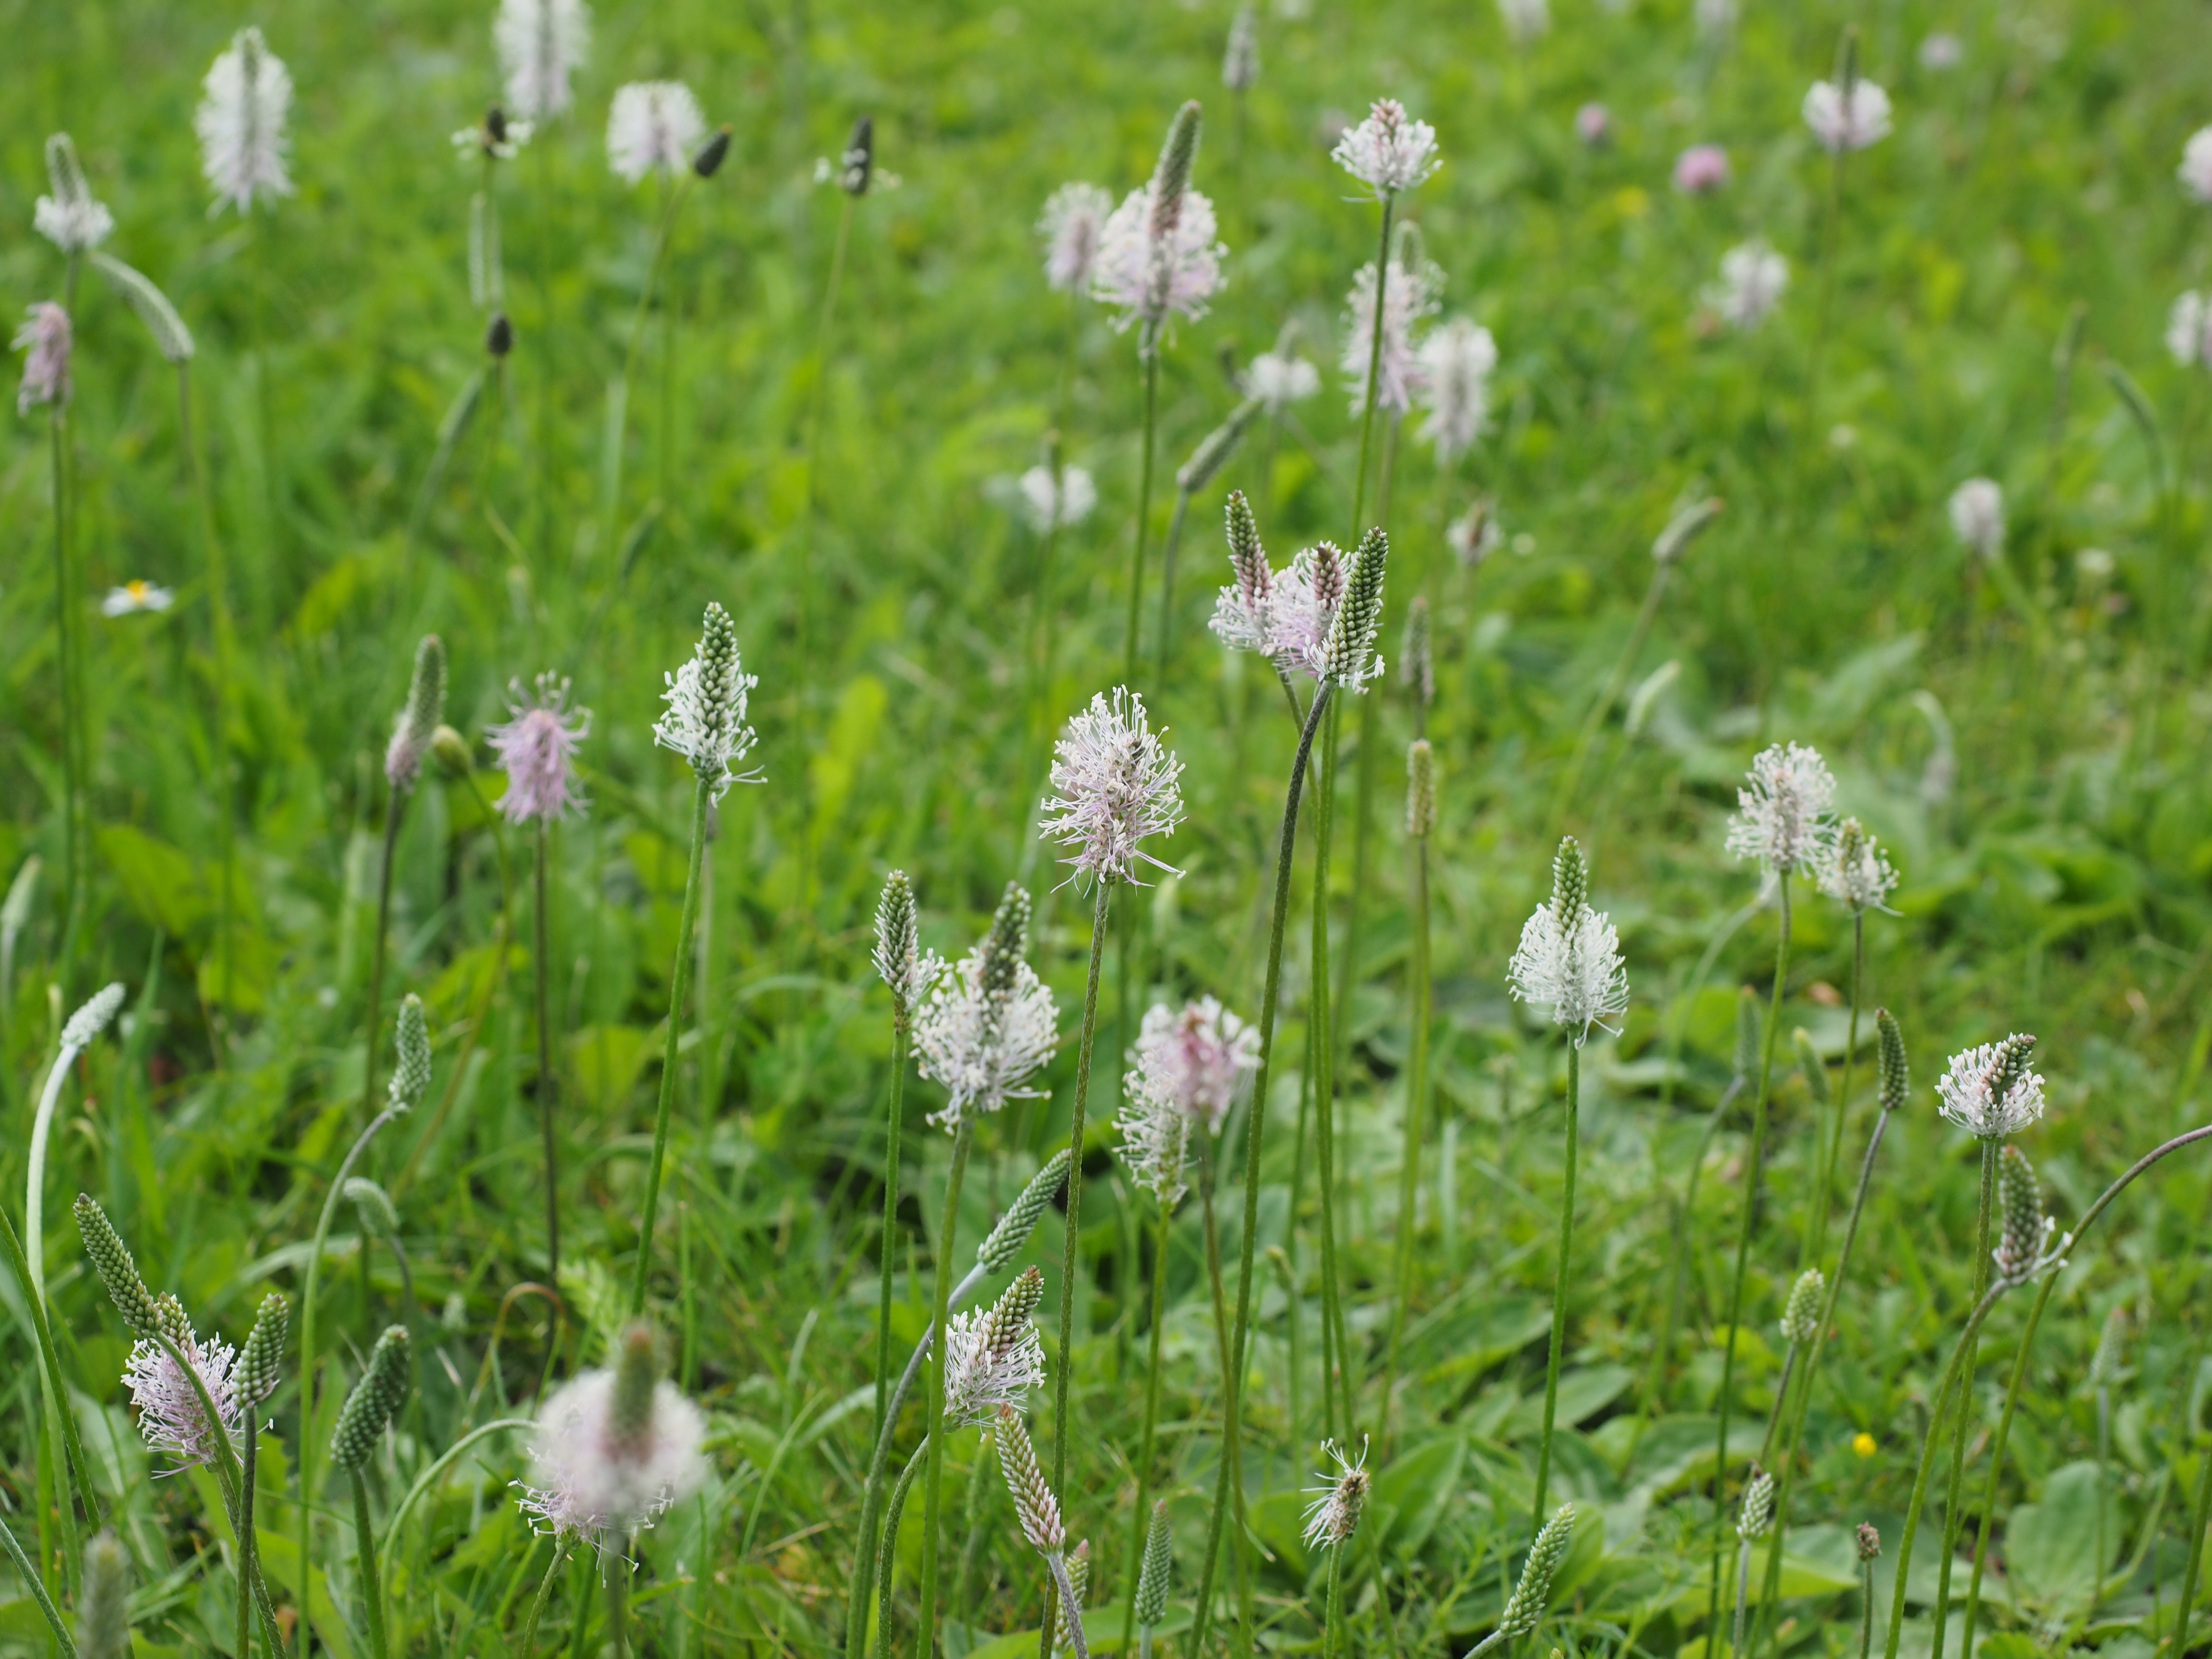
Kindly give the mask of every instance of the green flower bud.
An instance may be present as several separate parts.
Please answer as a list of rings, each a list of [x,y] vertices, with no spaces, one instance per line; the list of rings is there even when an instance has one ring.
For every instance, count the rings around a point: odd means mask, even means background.
[[[407,1329],[397,1325],[387,1328],[374,1349],[367,1366],[343,1406],[332,1437],[331,1457],[333,1467],[350,1472],[359,1470],[373,1455],[378,1438],[404,1403],[409,1386],[410,1344]]]

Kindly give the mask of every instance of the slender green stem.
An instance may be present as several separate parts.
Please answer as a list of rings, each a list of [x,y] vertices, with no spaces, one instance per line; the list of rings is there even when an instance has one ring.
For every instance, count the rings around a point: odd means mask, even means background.
[[[1064,1621],[1068,1630],[1074,1659],[1089,1659],[1087,1638],[1084,1629],[1081,1606],[1062,1554],[1057,1551],[1048,1553],[1045,1559],[1063,1612],[1063,1619],[1056,1620],[1048,1614],[1044,1620],[1047,1644],[1049,1648],[1055,1625]]]
[[[1431,1036],[1431,944],[1427,836],[1413,838],[1413,936],[1410,979],[1412,1038],[1404,1108],[1394,1299],[1382,1408],[1387,1449],[1395,1418],[1395,1399],[1401,1361],[1401,1346],[1412,1289],[1415,1224],[1419,1189],[1421,1153],[1429,1108],[1428,1066]]]
[[[885,1128],[884,1213],[879,1248],[880,1269],[877,1333],[876,1389],[873,1435],[879,1437],[884,1431],[890,1400],[890,1318],[895,1277],[895,1243],[898,1231],[897,1212],[901,1198],[900,1175],[903,1121],[902,1107],[903,1088],[911,1039],[908,1017],[902,1008],[895,1015],[892,1065]]]
[[[925,1404],[927,1455],[924,1495],[924,1525],[921,1577],[921,1652],[925,1659],[934,1651],[941,1483],[945,1340],[959,1201],[973,1140],[974,1113],[963,1111],[956,1129],[939,1231],[936,1243],[931,1358]]]
[[[1341,1559],[1344,1546],[1340,1543],[1331,1548],[1326,1594],[1325,1617],[1320,1659],[1329,1659],[1340,1650],[1341,1638]]]
[[[917,1446],[894,1486],[886,1507],[877,1571],[878,1595],[877,1659],[887,1659],[890,1651],[890,1605],[897,1538],[905,1502],[914,1480],[935,1444],[935,1436],[929,1436]],[[921,1647],[925,1659],[934,1644],[925,1623]]]
[[[635,1319],[644,1313],[653,1255],[653,1233],[673,1102],[677,1091],[682,1030],[693,966],[693,940],[700,909],[701,873],[707,838],[707,821],[713,794],[712,780],[702,774],[696,784],[685,888],[672,975],[672,988],[652,1152],[641,1220],[637,1261],[631,1291],[629,1316]]]
[[[1075,1326],[1076,1280],[1082,1269],[1079,1249],[1079,1218],[1088,1100],[1095,1045],[1102,967],[1113,881],[1101,876],[1097,885],[1071,1128],[1058,1324],[1059,1352],[1054,1382],[1053,1491],[1066,1492],[1067,1458],[1072,1436],[1069,1401],[1078,1334]],[[1043,1620],[1039,1659],[1051,1659],[1054,1632],[1053,1620]]]
[[[1751,1143],[1745,1168],[1745,1191],[1729,1301],[1728,1326],[1718,1400],[1714,1485],[1711,1586],[1705,1649],[1706,1659],[1712,1659],[1718,1635],[1721,1564],[1725,1523],[1729,1427],[1732,1405],[1732,1388],[1744,1282],[1756,1216],[1768,1121],[1772,1063],[1788,975],[1791,940],[1790,871],[1777,872],[1778,927],[1776,966],[1767,1021],[1763,1037]]]
[[[258,1542],[254,1521],[258,1440],[258,1401],[247,1411],[241,1473],[238,1540],[240,1565],[235,1625],[235,1652],[238,1659],[250,1659],[252,1590],[257,1571]]]
[[[1309,1030],[1315,1081],[1316,1133],[1320,1209],[1322,1318],[1331,1338],[1333,1363],[1324,1373],[1324,1419],[1330,1438],[1352,1434],[1351,1364],[1346,1350],[1334,1221],[1336,1194],[1334,1135],[1334,1043],[1331,1039],[1328,890],[1340,705],[1333,705],[1323,728],[1322,754],[1316,777],[1315,848],[1311,915]]]
[[[225,549],[217,528],[211,490],[193,422],[190,360],[178,363],[179,440],[191,477],[203,545],[213,650],[216,724],[212,744],[216,768],[219,875],[216,981],[220,1002],[228,1009],[233,995],[233,852],[234,787],[231,775],[229,727],[234,635],[228,599]]]
[[[40,1282],[33,1279],[21,1243],[3,1210],[0,1207],[0,1243],[4,1243],[11,1267],[23,1288],[40,1350],[46,1382],[58,1401],[67,1397]],[[60,1424],[79,1501],[90,1524],[96,1529],[104,1519],[91,1479],[90,1466],[81,1441],[74,1412],[60,1413]]]
[[[14,1564],[20,1578],[48,1623],[63,1659],[76,1659],[76,1650],[69,1631],[48,1593],[38,1571],[5,1522],[0,1521],[0,1544]]]
[[[1288,786],[1278,849],[1267,961],[1259,1017],[1260,1049],[1247,1121],[1243,1218],[1237,1307],[1231,1351],[1231,1366],[1224,1382],[1224,1434],[1206,1549],[1201,1559],[1190,1653],[1203,1654],[1212,1614],[1212,1590],[1225,1514],[1233,1487],[1242,1529],[1243,1483],[1240,1409],[1246,1346],[1251,1324],[1261,1154],[1281,972],[1283,944],[1292,889],[1292,869],[1298,811],[1308,761],[1322,714],[1331,700],[1329,686],[1318,686],[1303,727]],[[1239,1632],[1244,1651],[1249,1651],[1249,1620]]]
[[[359,1468],[349,1472],[356,1522],[361,1589],[370,1638],[370,1649],[375,1659],[390,1659],[379,1577],[374,1530],[371,1521],[366,1483]]]
[[[1150,1514],[1147,1499],[1150,1476],[1154,1459],[1161,1361],[1167,1261],[1171,1211],[1166,1203],[1159,1204],[1150,1297],[1150,1334],[1140,1453],[1135,1467],[1136,1486],[1122,1630],[1135,1628],[1135,1598]]]
[[[1740,1659],[1746,1652],[1745,1644],[1748,1584],[1753,1540],[1747,1536],[1740,1540],[1736,1571],[1735,1600],[1731,1652]]]
[[[1862,1562],[1862,1596],[1863,1601],[1859,1644],[1859,1659],[1869,1659],[1874,1626],[1875,1594],[1873,1558],[1868,1558]]]
[[[558,1080],[551,1060],[550,976],[549,902],[549,829],[545,817],[538,819],[536,837],[533,963],[538,1071],[536,1081],[541,1128],[547,1234],[548,1282],[558,1291],[560,1261],[559,1196],[556,1127]]]
[[[1155,466],[1158,363],[1158,349],[1156,339],[1143,352],[1143,398],[1142,446],[1134,551],[1132,562],[1125,652],[1124,684],[1135,685],[1142,592],[1148,543],[1149,514]]]
[[[1564,1149],[1564,1180],[1559,1222],[1559,1258],[1556,1269],[1546,1377],[1545,1398],[1532,1511],[1532,1533],[1541,1528],[1546,1515],[1558,1388],[1562,1360],[1572,1249],[1576,1184],[1578,1159],[1578,1109],[1580,1044],[1571,1040],[1569,1047]]]
[[[386,822],[380,857],[376,917],[372,945],[371,968],[365,1024],[364,1079],[361,1109],[364,1121],[374,1115],[383,986],[386,964],[388,923],[397,842],[412,792],[411,787],[393,787],[387,804]]]
[[[321,1262],[333,1218],[347,1180],[373,1138],[398,1115],[401,1109],[389,1107],[370,1121],[352,1146],[329,1186],[307,1259],[300,1304],[301,1330],[299,1490],[297,1524],[298,1577],[295,1585],[299,1618],[295,1635],[295,1650],[304,1659],[307,1650],[312,1554],[312,1525],[315,1507],[316,1416],[313,1390],[317,1355],[316,1314]]]
[[[65,407],[57,403],[51,420],[56,640],[64,782],[63,834],[64,931],[61,978],[65,1002],[70,995],[78,926],[81,880],[79,824],[83,781],[79,775],[77,735],[79,685],[76,673],[69,533],[70,471],[67,463],[69,447]]]
[[[793,706],[801,754],[811,753],[811,734],[813,611],[815,605],[815,527],[819,508],[818,471],[832,332],[846,264],[856,196],[842,191],[840,217],[813,349],[814,377],[809,392],[803,509],[803,541],[798,565],[797,670],[793,686]],[[799,896],[802,909],[811,910],[815,849],[811,766],[798,767],[800,817]]]
[[[1960,1504],[1965,1456],[1972,1417],[1972,1390],[1978,1358],[1978,1341],[1967,1345],[1960,1382],[1960,1398],[1953,1438],[1939,1559],[1937,1595],[1933,1612],[1932,1652],[1935,1659],[1942,1659],[1948,1610],[1948,1590],[1958,1539],[1963,1522]],[[1990,1255],[1999,1144],[1996,1137],[1982,1140],[1979,1199],[1972,1283],[1976,1302],[1989,1283],[1990,1266]]]
[[[2191,1515],[2189,1548],[2180,1597],[2176,1633],[2169,1651],[2176,1656],[2186,1653],[2204,1547],[2209,1514],[2212,1514],[2212,1455],[2205,1455]],[[1969,1620],[1974,1609],[1970,1600]]]
[[[608,1611],[609,1645],[614,1659],[626,1659],[629,1649],[628,1590],[630,1571],[628,1540],[624,1540],[622,1548],[604,1553],[602,1560]]]
[[[1179,483],[1170,527],[1164,547],[1162,584],[1157,653],[1156,685],[1163,690],[1166,684],[1174,639],[1174,601],[1179,546],[1191,497],[1190,493]]]
[[[1818,1197],[1819,1222],[1815,1235],[1814,1261],[1825,1254],[1826,1232],[1832,1207],[1833,1176],[1840,1163],[1843,1139],[1851,1102],[1863,1006],[1865,945],[1865,919],[1863,910],[1853,911],[1853,950],[1847,1040],[1826,1165],[1827,1173]]]
[[[1370,331],[1370,352],[1363,399],[1360,447],[1355,478],[1352,530],[1355,545],[1362,531],[1368,465],[1370,450],[1391,254],[1390,244],[1395,210],[1395,191],[1382,192],[1374,313]]]
[[[556,1534],[554,1539],[552,1553],[530,1607],[523,1631],[514,1650],[515,1659],[534,1659],[537,1633],[560,1570],[566,1558],[565,1535]]]

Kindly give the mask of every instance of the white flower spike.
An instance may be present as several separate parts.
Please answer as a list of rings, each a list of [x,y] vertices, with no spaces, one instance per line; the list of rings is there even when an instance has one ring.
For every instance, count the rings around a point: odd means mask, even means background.
[[[216,194],[211,215],[228,204],[246,213],[261,199],[295,194],[287,166],[287,126],[292,95],[292,80],[283,62],[269,51],[258,27],[240,29],[208,71],[194,125],[202,149],[204,175]]]
[[[1835,781],[1819,752],[1808,745],[1773,745],[1753,758],[1747,786],[1739,789],[1739,811],[1729,826],[1726,849],[1735,857],[1753,859],[1778,873],[1818,872],[1832,857],[1837,833],[1833,815]]]
[[[1100,881],[1136,883],[1139,863],[1174,875],[1182,872],[1143,850],[1140,842],[1152,836],[1171,836],[1184,817],[1179,787],[1182,763],[1152,730],[1142,696],[1117,686],[1111,694],[1096,694],[1089,708],[1073,717],[1057,744],[1049,779],[1054,794],[1047,800],[1041,830],[1069,850],[1078,885]]]
[[[1619,1034],[1607,1022],[1626,1012],[1629,997],[1626,971],[1620,952],[1617,932],[1605,913],[1595,912],[1587,902],[1588,873],[1578,843],[1570,836],[1563,841],[1554,861],[1553,896],[1532,912],[1508,969],[1509,988],[1516,998],[1551,1010],[1553,1023],[1567,1029],[1577,1048],[1584,1044],[1593,1026]]]

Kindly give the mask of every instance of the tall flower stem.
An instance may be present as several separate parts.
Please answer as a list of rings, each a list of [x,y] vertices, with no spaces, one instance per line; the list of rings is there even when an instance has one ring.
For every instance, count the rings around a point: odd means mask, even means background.
[[[1937,1599],[1933,1613],[1932,1651],[1935,1659],[1942,1659],[1945,1648],[1948,1589],[1958,1539],[1963,1522],[1960,1503],[1967,1440],[1972,1425],[1972,1388],[1978,1356],[1978,1340],[1971,1332],[1965,1346],[1957,1421],[1954,1431],[1939,1559]],[[1990,1279],[1990,1236],[2000,1141],[1992,1137],[1982,1139],[1979,1199],[1972,1282],[1977,1303]]]
[[[682,1029],[694,963],[693,941],[700,910],[702,861],[708,838],[707,825],[714,790],[714,777],[703,772],[696,782],[686,881],[672,975],[672,988],[653,1146],[641,1220],[637,1260],[631,1291],[629,1318],[643,1317],[653,1256],[653,1233],[673,1102],[677,1091]]]
[[[1340,1403],[1344,1415],[1343,1436],[1350,1437],[1352,1408],[1351,1362],[1346,1352],[1334,1223],[1335,1187],[1334,1105],[1334,1044],[1331,1037],[1328,886],[1340,707],[1333,705],[1322,734],[1322,753],[1316,775],[1309,1027],[1315,1076],[1316,1131],[1320,1213],[1322,1317],[1333,1346],[1331,1364],[1324,1372],[1324,1416],[1331,1437],[1337,1437]]]
[[[897,1236],[897,1212],[901,1198],[900,1175],[903,1125],[903,1088],[912,1037],[904,1012],[895,1020],[891,1077],[886,1111],[884,1215],[880,1239],[874,1434],[878,1437],[884,1432],[890,1404],[890,1318],[895,1278],[895,1241]]]
[[[216,525],[211,489],[193,420],[190,359],[177,363],[180,442],[190,473],[203,544],[213,649],[216,727],[212,746],[215,757],[219,873],[216,949],[218,1001],[227,1009],[233,997],[233,847],[235,784],[231,774],[229,726],[235,631],[229,606],[225,549]]]
[[[258,1401],[247,1413],[241,1462],[238,1543],[240,1566],[234,1642],[237,1659],[250,1659],[252,1589],[257,1573],[258,1541],[254,1517],[259,1425]],[[380,1601],[373,1605],[380,1615]]]
[[[307,1650],[313,1514],[316,1508],[315,1463],[318,1439],[313,1389],[317,1354],[316,1310],[321,1262],[331,1224],[348,1179],[374,1136],[400,1114],[398,1108],[386,1108],[368,1123],[341,1164],[329,1187],[307,1263],[300,1304],[301,1334],[299,1483],[300,1486],[296,1538],[299,1576],[295,1586],[301,1616],[295,1637],[295,1651],[304,1659]]]
[[[1370,452],[1391,256],[1391,238],[1395,212],[1395,191],[1384,191],[1382,196],[1374,313],[1362,416],[1360,448],[1355,479],[1352,529],[1355,542],[1360,534],[1364,506],[1368,464]]]
[[[1154,478],[1158,372],[1158,346],[1155,338],[1148,341],[1143,351],[1143,395],[1142,444],[1134,554],[1132,562],[1126,637],[1124,684],[1134,685],[1137,682],[1139,635],[1144,576],[1148,544],[1149,512]]]
[[[1578,1159],[1579,1045],[1570,1041],[1565,1109],[1564,1180],[1561,1202],[1559,1249],[1547,1366],[1545,1399],[1534,1495],[1532,1532],[1540,1530],[1546,1514],[1559,1379],[1561,1367],[1572,1245],[1576,1184]]]
[[[1331,1656],[1341,1650],[1341,1559],[1344,1545],[1339,1544],[1332,1549],[1326,1594],[1325,1617],[1322,1645],[1322,1659],[1331,1659]]]
[[[921,1573],[920,1650],[924,1659],[934,1651],[944,1427],[943,1415],[946,1354],[945,1330],[949,1310],[959,1201],[973,1140],[973,1113],[963,1111],[956,1130],[939,1235],[936,1243],[929,1376],[925,1395],[927,1462],[924,1486],[924,1520]],[[895,1538],[895,1528],[886,1525],[886,1545]]]
[[[1158,1389],[1161,1370],[1166,1271],[1171,1212],[1165,1202],[1159,1204],[1150,1297],[1150,1335],[1140,1454],[1135,1467],[1136,1485],[1127,1586],[1122,1628],[1126,1631],[1136,1628],[1136,1590],[1150,1516],[1147,1498],[1155,1449]]]
[[[1382,1407],[1386,1449],[1389,1446],[1403,1332],[1412,1291],[1415,1224],[1419,1189],[1421,1154],[1429,1108],[1429,1065],[1431,1035],[1431,939],[1427,836],[1413,836],[1413,933],[1410,981],[1412,1038],[1404,1106],[1394,1297]]]
[[[85,781],[80,774],[79,724],[82,689],[76,662],[70,530],[71,485],[68,429],[64,404],[56,403],[51,422],[56,640],[64,782],[63,836],[64,850],[64,934],[60,975],[65,1002],[69,998],[80,924],[83,847],[80,829]]]
[[[1058,1363],[1054,1369],[1054,1471],[1051,1485],[1056,1492],[1066,1492],[1067,1458],[1072,1433],[1069,1401],[1078,1333],[1075,1328],[1076,1279],[1080,1271],[1079,1219],[1087,1110],[1097,1023],[1097,1006],[1113,880],[1103,875],[1097,878],[1071,1126],[1058,1325]],[[1045,1618],[1040,1648],[1041,1659],[1051,1659],[1054,1632],[1054,1620]]]
[[[799,755],[810,754],[813,615],[815,605],[815,534],[819,511],[818,471],[830,346],[849,245],[856,196],[842,191],[840,216],[813,349],[814,374],[809,394],[803,504],[803,542],[798,566],[798,623],[793,696]],[[799,900],[802,909],[811,909],[815,848],[811,767],[802,764],[798,767],[801,827],[799,850]]]
[[[548,1283],[558,1291],[560,1259],[559,1200],[556,1116],[558,1085],[551,1059],[550,981],[549,885],[550,840],[547,820],[541,815],[536,823],[533,964],[538,1068],[537,1084],[542,1141],[547,1235]]]
[[[1161,594],[1157,646],[1156,684],[1165,688],[1174,637],[1174,599],[1179,547],[1192,494],[1179,483],[1167,537],[1164,547]]]
[[[1853,950],[1847,1039],[1836,1109],[1825,1165],[1827,1175],[1816,1200],[1818,1220],[1814,1236],[1814,1261],[1825,1253],[1826,1231],[1832,1204],[1833,1177],[1840,1161],[1844,1127],[1850,1103],[1863,1006],[1865,933],[1863,910],[1853,911]]]
[[[1969,1585],[1962,1652],[1972,1655],[1982,1573],[1988,1557],[1989,1532],[1996,1505],[1997,1485],[2003,1468],[2009,1435],[2039,1325],[2058,1281],[2057,1275],[2045,1275],[2025,1325],[1990,1453],[1990,1468],[1980,1513],[1980,1536]],[[2066,1248],[2073,1250],[2108,1206],[2136,1179],[2174,1152],[2212,1138],[2212,1126],[2204,1126],[2172,1138],[2142,1158],[2112,1182],[2084,1213],[2069,1234]],[[2184,1582],[2180,1627],[2168,1652],[2185,1653],[2196,1589],[2197,1569],[2205,1531],[2208,1492],[2212,1492],[2212,1479],[2200,1487],[2196,1510],[2189,1568]]]
[[[556,1534],[551,1556],[527,1614],[520,1639],[515,1650],[517,1659],[534,1659],[537,1632],[561,1568],[566,1560],[567,1553],[564,1538]]]
[[[373,1121],[377,1077],[376,1060],[380,1030],[381,1001],[386,961],[390,905],[397,842],[413,789],[394,787],[390,792],[379,870],[376,917],[371,951],[371,965],[365,1024],[364,1079],[361,1109],[363,1121]]]
[[[1732,1411],[1732,1388],[1745,1275],[1756,1217],[1768,1121],[1773,1057],[1787,982],[1791,941],[1790,871],[1778,871],[1778,939],[1776,967],[1765,1029],[1763,1035],[1751,1142],[1745,1167],[1745,1193],[1729,1299],[1728,1326],[1719,1393],[1714,1475],[1714,1504],[1706,1657],[1711,1659],[1718,1639],[1722,1559],[1725,1528],[1729,1424]]]
[[[1259,1017],[1260,1049],[1247,1121],[1239,1272],[1229,1374],[1224,1380],[1224,1433],[1206,1543],[1200,1569],[1190,1653],[1204,1653],[1212,1612],[1212,1586],[1225,1516],[1232,1497],[1239,1528],[1237,1547],[1243,1549],[1243,1495],[1241,1436],[1241,1394],[1252,1314],[1261,1154],[1280,980],[1284,938],[1291,901],[1297,824],[1307,765],[1333,688],[1319,684],[1304,724],[1288,785],[1278,850],[1267,967]],[[1252,1650],[1249,1608],[1240,1611],[1239,1650],[1248,1654]]]

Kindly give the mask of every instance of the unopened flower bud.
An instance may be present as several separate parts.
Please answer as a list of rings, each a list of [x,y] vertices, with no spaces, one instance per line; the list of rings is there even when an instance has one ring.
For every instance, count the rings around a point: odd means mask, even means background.
[[[331,1455],[333,1467],[350,1472],[359,1470],[373,1455],[377,1440],[403,1404],[409,1387],[410,1337],[404,1326],[387,1327],[373,1351],[366,1368],[344,1403],[333,1434]]]
[[[732,128],[726,123],[714,131],[695,154],[691,165],[695,174],[702,179],[712,178],[720,168],[727,156],[732,139]]]
[[[1435,777],[1432,746],[1426,738],[1413,739],[1407,750],[1408,791],[1407,810],[1407,833],[1414,839],[1425,839],[1432,833],[1436,822]]]
[[[1571,1540],[1574,1517],[1573,1504],[1562,1504],[1540,1531],[1533,1543],[1516,1587],[1501,1613],[1496,1633],[1510,1640],[1534,1632],[1548,1605],[1553,1577]]]
[[[1910,1067],[1900,1026],[1887,1008],[1880,1008],[1876,1014],[1878,1041],[1879,1100],[1882,1111],[1888,1114],[1902,1109],[1910,1097]]]
[[[289,1304],[283,1293],[272,1291],[264,1297],[240,1358],[236,1377],[240,1400],[252,1404],[264,1401],[274,1395],[281,1379],[281,1365],[289,1329]]]
[[[1743,1493],[1737,1531],[1741,1539],[1748,1541],[1763,1537],[1771,1528],[1775,1495],[1775,1479],[1769,1471],[1755,1469]]]
[[[441,724],[434,732],[430,745],[430,752],[446,775],[457,781],[467,779],[473,770],[473,758],[470,745],[459,732],[450,726]]]
[[[2026,1282],[2042,1262],[2045,1243],[2053,1224],[2045,1214],[2039,1184],[2031,1164],[2015,1146],[2004,1146],[1999,1159],[1998,1186],[2002,1223],[2000,1242],[1992,1254],[1997,1276],[2002,1282],[2014,1285]]]
[[[1819,1333],[1820,1310],[1826,1291],[1825,1276],[1818,1267],[1808,1268],[1796,1280],[1789,1297],[1780,1324],[1781,1334],[1792,1346],[1810,1343]]]
[[[132,1570],[129,1556],[112,1530],[103,1529],[88,1540],[83,1551],[83,1571],[77,1605],[76,1650],[79,1659],[128,1659],[132,1650],[129,1605]]]
[[[487,326],[483,346],[488,355],[495,359],[503,359],[510,354],[514,344],[514,329],[508,315],[502,311],[495,313]]]
[[[130,1252],[100,1206],[87,1194],[79,1193],[73,1212],[89,1260],[126,1326],[139,1336],[151,1338],[161,1329],[161,1322],[155,1298],[141,1277]]]
[[[872,177],[873,130],[872,115],[863,114],[856,118],[840,161],[839,185],[848,195],[858,198],[867,193]]]
[[[1023,1249],[1045,1211],[1065,1183],[1070,1155],[1064,1148],[1054,1154],[1030,1181],[978,1249],[978,1261],[989,1273],[1002,1271]]]
[[[1173,1543],[1168,1501],[1162,1499],[1156,1501],[1147,1529],[1135,1600],[1135,1618],[1140,1629],[1155,1626],[1164,1617],[1173,1568]]]
[[[391,1107],[402,1113],[419,1105],[427,1094],[432,1079],[432,1061],[426,1017],[421,998],[411,992],[402,1000],[396,1021],[396,1066],[388,1087]]]

